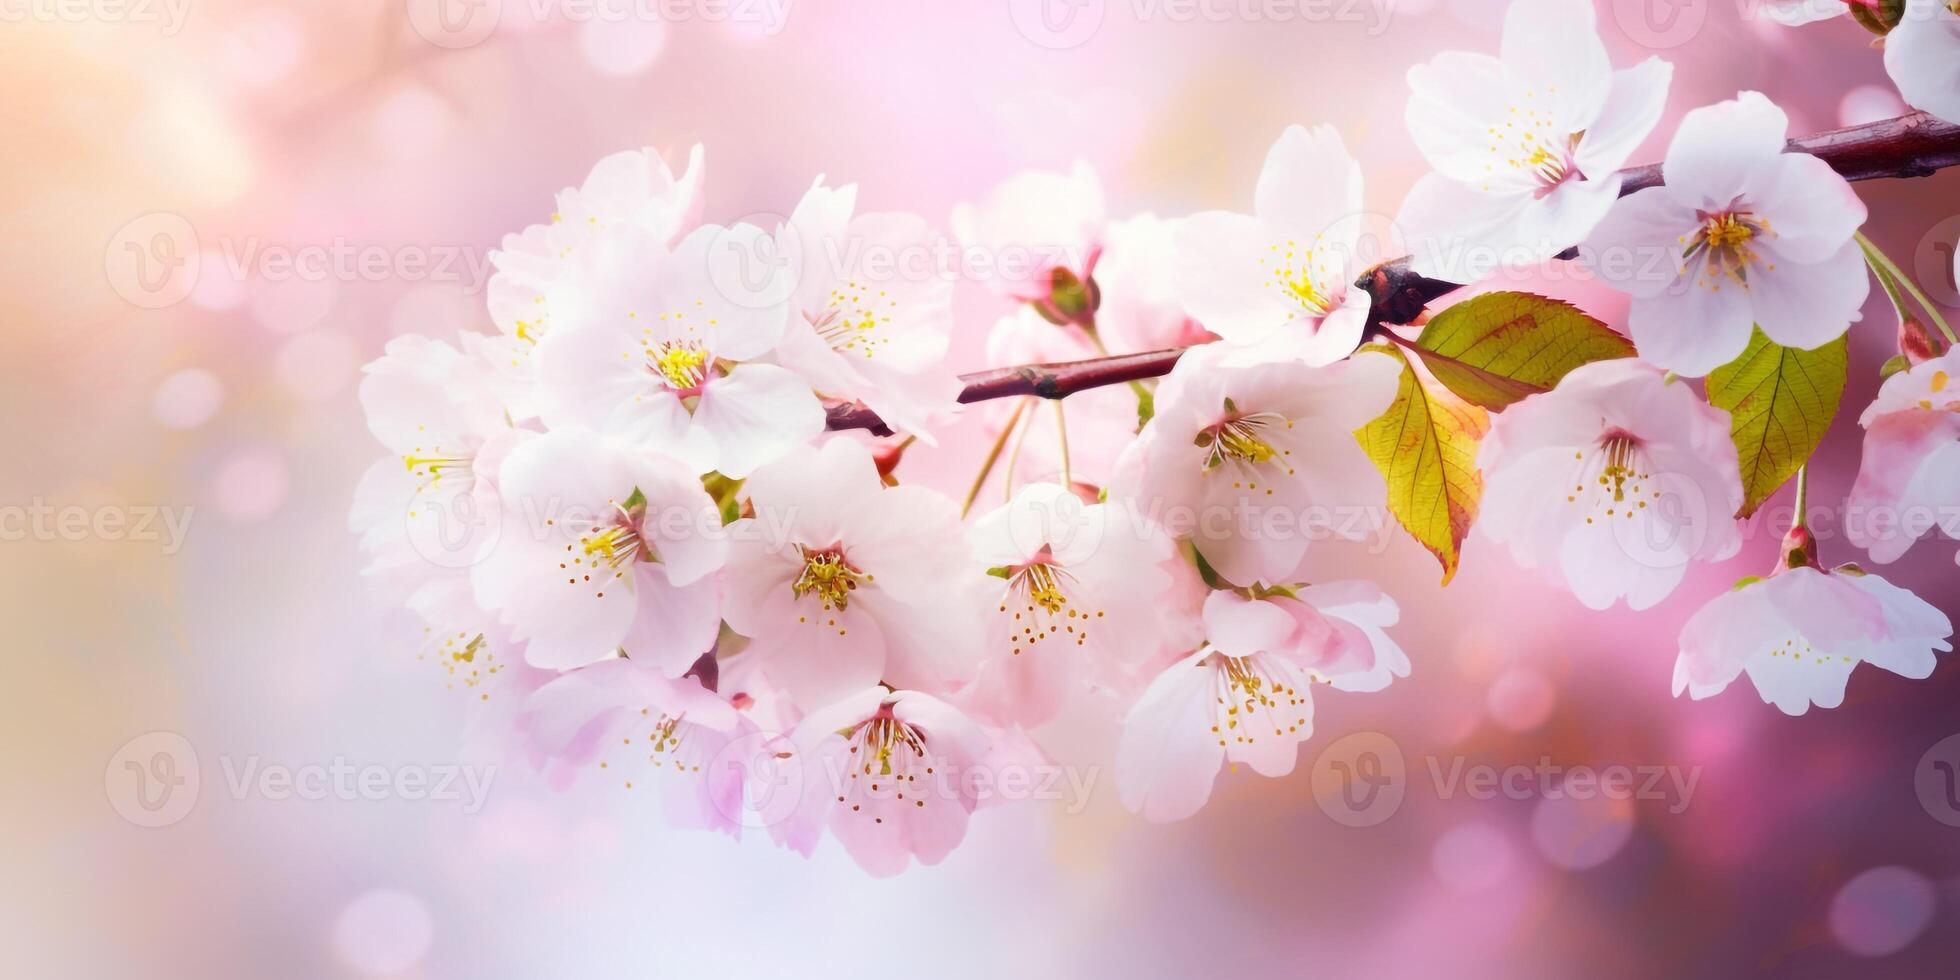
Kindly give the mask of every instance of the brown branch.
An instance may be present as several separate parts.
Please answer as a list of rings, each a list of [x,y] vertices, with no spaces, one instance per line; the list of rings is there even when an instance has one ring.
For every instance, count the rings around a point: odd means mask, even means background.
[[[1960,127],[1917,111],[1897,118],[1790,139],[1787,150],[1819,156],[1847,180],[1922,177],[1948,167],[1960,166]],[[1017,395],[1057,399],[1084,390],[1168,374],[1183,352],[1181,348],[1060,363],[1036,364],[988,370],[960,376],[966,386],[957,401],[964,404]],[[1460,288],[1461,284],[1420,276],[1410,270],[1404,258],[1370,268],[1354,284],[1371,295],[1370,325],[1410,323],[1432,302]],[[828,423],[831,429],[866,428],[881,436],[891,434],[877,414],[859,403],[831,406]],[[1659,163],[1622,170],[1622,195],[1662,184]]]

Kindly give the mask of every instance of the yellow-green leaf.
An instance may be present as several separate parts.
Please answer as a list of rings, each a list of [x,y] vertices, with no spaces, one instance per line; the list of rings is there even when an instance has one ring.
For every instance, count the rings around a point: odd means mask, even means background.
[[[1598,320],[1565,302],[1522,292],[1492,292],[1452,305],[1430,320],[1412,346],[1436,379],[1460,397],[1487,409],[1500,410],[1529,395],[1549,390],[1570,370],[1593,361],[1634,356],[1633,344]]]
[[[1843,336],[1815,350],[1807,351],[1776,345],[1758,328],[1740,358],[1711,372],[1706,383],[1710,404],[1730,412],[1732,436],[1738,453],[1746,502],[1736,516],[1748,517],[1796,473],[1816,450],[1838,409],[1847,374],[1847,342]]]
[[[1405,529],[1437,557],[1443,567],[1443,583],[1447,584],[1457,570],[1463,540],[1476,513],[1484,485],[1475,463],[1479,441],[1488,428],[1488,417],[1483,409],[1458,399],[1440,386],[1426,382],[1398,349],[1380,347],[1403,362],[1398,394],[1387,413],[1356,432],[1357,439],[1386,479],[1388,507]]]

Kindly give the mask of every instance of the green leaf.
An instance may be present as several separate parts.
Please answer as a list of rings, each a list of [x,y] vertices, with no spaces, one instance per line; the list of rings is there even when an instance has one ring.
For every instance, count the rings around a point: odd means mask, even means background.
[[[1477,511],[1484,483],[1475,463],[1479,441],[1488,428],[1488,416],[1482,408],[1461,401],[1444,388],[1424,381],[1399,350],[1378,346],[1404,363],[1397,396],[1387,413],[1356,432],[1357,439],[1386,480],[1388,507],[1405,529],[1438,558],[1443,568],[1443,583],[1447,585],[1457,570],[1462,542]]]
[[[1845,336],[1809,352],[1776,345],[1757,328],[1742,356],[1712,372],[1706,381],[1709,403],[1730,412],[1732,437],[1738,451],[1745,501],[1737,517],[1748,517],[1789,480],[1816,450],[1837,411],[1847,375],[1847,344]]]
[[[1500,410],[1527,396],[1551,389],[1566,373],[1588,362],[1634,356],[1635,350],[1630,341],[1577,308],[1557,300],[1520,292],[1495,292],[1474,297],[1443,310],[1430,320],[1412,346],[1437,380],[1461,398],[1486,409]]]

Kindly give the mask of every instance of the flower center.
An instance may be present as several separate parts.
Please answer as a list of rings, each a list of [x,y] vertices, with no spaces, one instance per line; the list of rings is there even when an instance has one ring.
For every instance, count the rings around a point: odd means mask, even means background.
[[[908,802],[915,808],[924,808],[931,797],[930,784],[923,791],[915,786],[921,775],[930,776],[935,772],[934,761],[923,732],[892,717],[889,707],[882,707],[874,717],[854,727],[838,731],[848,740],[851,758],[847,784],[839,788],[838,803],[849,803],[851,812],[863,813],[865,805],[885,802],[898,806]],[[883,824],[888,809],[876,806],[870,814],[876,824]]]
[[[441,666],[450,679],[449,687],[453,689],[458,682],[466,688],[475,688],[503,669],[503,664],[496,663],[485,634],[466,629],[438,632],[426,626],[424,645],[417,659],[433,659]],[[481,697],[487,701],[490,695],[486,692]]]
[[[1699,255],[1707,260],[1699,280],[1707,288],[1718,291],[1726,279],[1746,288],[1749,267],[1760,262],[1766,270],[1774,270],[1774,264],[1763,260],[1757,250],[1759,237],[1776,237],[1768,222],[1759,218],[1752,212],[1733,207],[1720,212],[1697,212],[1703,223],[1692,236],[1685,239],[1684,260],[1691,260]]]
[[[865,286],[854,281],[847,281],[831,291],[826,308],[820,313],[807,315],[818,336],[829,346],[838,353],[853,352],[870,359],[887,341],[878,328],[888,327],[891,321],[890,311],[896,309],[898,303],[887,291],[880,289],[873,295],[868,294]]]
[[[646,761],[657,769],[665,769],[682,776],[699,775],[710,754],[716,747],[712,741],[689,737],[701,730],[699,726],[686,722],[684,715],[655,714],[652,708],[642,707],[639,712],[646,726],[644,738],[648,752]],[[633,734],[621,735],[620,744],[621,749],[631,749],[638,740]],[[599,762],[599,769],[612,769],[608,760]],[[623,782],[626,789],[633,789],[634,783],[629,778]]]
[[[1224,421],[1200,431],[1193,443],[1206,451],[1202,467],[1207,473],[1229,465],[1251,469],[1270,464],[1289,476],[1296,472],[1287,460],[1292,451],[1274,444],[1272,436],[1292,427],[1292,422],[1274,412],[1240,413],[1228,398],[1225,405],[1228,416]],[[1261,489],[1257,480],[1235,470],[1234,489]],[[1265,487],[1267,495],[1273,495],[1272,487]]]
[[[1585,178],[1576,166],[1575,151],[1584,137],[1584,132],[1558,133],[1551,113],[1534,105],[1539,93],[1535,89],[1527,91],[1522,102],[1509,108],[1504,122],[1487,129],[1491,141],[1488,150],[1493,160],[1485,169],[1494,170],[1500,165],[1525,172],[1537,184],[1536,195],[1542,197],[1568,180]],[[1556,85],[1547,89],[1548,94],[1556,94]]]
[[[657,562],[659,557],[651,542],[642,537],[641,526],[647,505],[643,495],[636,490],[623,505],[615,501],[610,504],[615,513],[608,521],[587,522],[575,540],[565,544],[558,567],[566,575],[569,586],[594,588],[595,598],[603,598],[607,587],[613,582],[624,579],[630,587],[632,565],[642,562]]]
[[[1324,316],[1338,305],[1341,297],[1338,288],[1324,286],[1317,281],[1314,273],[1317,248],[1324,236],[1316,236],[1313,243],[1303,248],[1294,240],[1269,246],[1269,256],[1260,263],[1269,267],[1272,275],[1270,285],[1298,304],[1304,312],[1313,317]]]
[[[1287,670],[1279,660],[1263,653],[1241,658],[1215,653],[1212,661],[1215,687],[1214,722],[1211,729],[1222,747],[1231,743],[1253,745],[1267,727],[1272,737],[1281,738],[1298,735],[1311,725],[1311,707],[1309,696],[1298,689],[1297,670]]]
[[[1010,632],[1011,653],[1015,655],[1053,635],[1074,636],[1076,646],[1084,646],[1088,637],[1088,620],[1105,616],[1103,611],[1078,607],[1064,588],[1075,579],[1065,570],[1046,561],[1036,561],[1013,571],[1009,577],[1004,598],[998,608],[999,613],[1011,615]]]
[[[869,583],[873,577],[849,564],[839,548],[813,550],[799,545],[803,560],[803,568],[791,585],[793,597],[799,600],[807,595],[814,595],[822,609],[840,611],[847,608],[851,594],[863,583]]]
[[[1568,502],[1579,505],[1588,512],[1587,524],[1595,523],[1595,513],[1602,511],[1607,518],[1622,514],[1631,520],[1639,510],[1647,509],[1649,500],[1659,498],[1660,490],[1645,491],[1646,481],[1651,479],[1637,439],[1626,433],[1615,430],[1602,438],[1591,454],[1581,451],[1574,452],[1580,468],[1573,491],[1567,495]]]
[[[455,474],[450,483],[466,483],[471,479],[473,456],[452,454],[434,446],[425,451],[431,455],[421,455],[425,450],[417,446],[415,451],[402,457],[418,492],[438,492],[444,489],[444,479],[446,475]]]
[[[705,347],[697,341],[663,341],[646,347],[649,369],[674,390],[684,393],[694,392],[706,381],[712,357]]]

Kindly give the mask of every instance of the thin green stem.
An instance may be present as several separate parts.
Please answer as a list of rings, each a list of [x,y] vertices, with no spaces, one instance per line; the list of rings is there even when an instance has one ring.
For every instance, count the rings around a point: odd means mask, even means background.
[[[1014,490],[1014,473],[1028,432],[1033,426],[1033,416],[1029,414],[1024,424],[1020,425],[1013,439],[1012,445],[1008,452],[1003,475],[1003,499],[1008,502],[1012,501]],[[1023,407],[1029,404],[1031,400],[1023,400]]]
[[[1027,408],[1028,402],[1023,400],[1018,402],[991,447],[972,483],[962,505],[961,512],[962,519],[968,514],[1002,453],[1008,439]]]
[[[1794,512],[1792,520],[1792,528],[1802,528],[1807,529],[1807,500],[1808,496],[1807,465],[1800,467],[1795,477],[1796,493]]]
[[[1960,339],[1930,298],[1897,264],[1860,231],[1854,235],[1866,255],[1868,261],[1876,269],[1882,268],[1885,274],[1880,276],[1882,283],[1888,274],[1896,284],[1905,290],[1924,311],[1927,316],[1947,339],[1950,344],[1960,344]]]
[[[1055,412],[1061,471],[1061,483],[1064,488],[1071,488],[1073,484],[1071,472],[1070,454],[1064,400],[1056,400],[1052,402]]]

